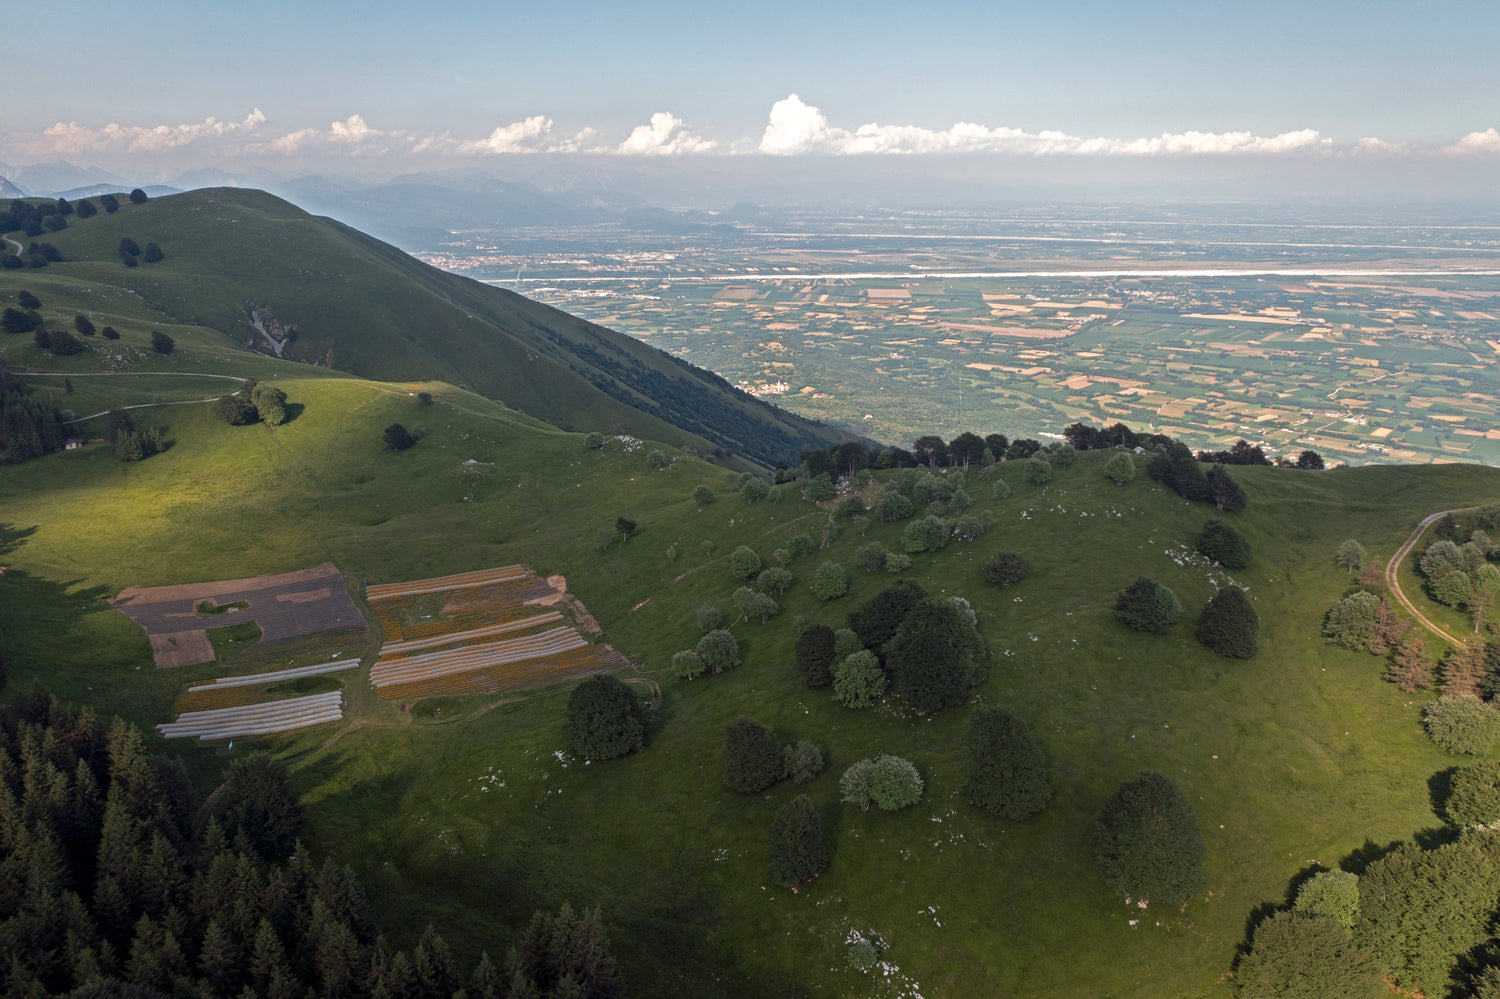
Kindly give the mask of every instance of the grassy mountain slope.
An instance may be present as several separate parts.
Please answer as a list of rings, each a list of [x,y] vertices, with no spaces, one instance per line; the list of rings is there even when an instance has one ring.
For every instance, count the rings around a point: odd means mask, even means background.
[[[801,447],[843,438],[840,432],[779,410],[736,390],[717,376],[686,364],[638,341],[515,295],[423,265],[395,248],[328,219],[316,218],[262,191],[208,189],[123,207],[118,213],[73,221],[68,229],[48,236],[68,261],[50,268],[92,287],[117,288],[138,295],[162,322],[207,326],[242,344],[256,340],[248,313],[263,308],[301,334],[286,356],[382,380],[442,380],[464,387],[558,426],[666,440],[707,451],[718,447],[761,465],[794,458]],[[126,235],[142,246],[156,241],[166,253],[166,260],[126,270],[115,251]],[[9,272],[0,288],[33,280],[33,274]]]
[[[431,920],[465,959],[512,945],[535,907],[601,904],[635,995],[1229,996],[1223,980],[1254,906],[1280,900],[1289,879],[1313,860],[1330,866],[1366,842],[1387,843],[1434,824],[1427,778],[1453,764],[1421,735],[1418,698],[1379,681],[1380,660],[1332,649],[1318,634],[1323,613],[1349,582],[1331,554],[1349,536],[1383,560],[1426,512],[1492,499],[1500,476],[1482,467],[1375,467],[1314,473],[1264,467],[1235,470],[1251,502],[1234,520],[1255,547],[1251,568],[1230,574],[1249,589],[1262,620],[1262,651],[1251,661],[1217,659],[1192,640],[1193,617],[1225,575],[1186,555],[1185,542],[1213,512],[1143,480],[1119,489],[1101,475],[1105,454],[1087,453],[1044,488],[1023,483],[1016,464],[1000,467],[1014,494],[998,502],[976,473],[966,487],[995,525],[976,541],[917,557],[911,575],[932,592],[967,596],[995,657],[991,677],[969,700],[1019,709],[1053,757],[1055,800],[1024,824],[985,819],[966,804],[957,767],[968,706],[921,718],[887,705],[855,713],[802,686],[791,663],[797,623],[842,621],[892,578],[853,569],[853,550],[874,538],[897,550],[902,525],[849,526],[823,553],[791,563],[798,580],[769,624],[736,623],[745,664],[724,676],[684,683],[669,677],[670,654],[697,641],[696,608],[705,601],[729,610],[728,553],[745,543],[767,557],[796,533],[819,534],[827,512],[796,497],[751,505],[726,490],[727,472],[683,456],[659,472],[624,441],[602,448],[454,388],[429,384],[439,403],[423,408],[405,386],[306,376],[278,380],[300,413],[281,429],[223,427],[193,404],[139,411],[138,422],[167,426],[170,451],[123,467],[101,448],[47,457],[0,471],[7,576],[0,579],[0,628],[19,685],[41,677],[56,691],[150,723],[165,720],[175,692],[219,668],[154,671],[142,635],[99,599],[124,587],[286,570],[333,558],[351,581],[391,581],[520,561],[566,576],[615,644],[663,688],[645,751],[601,766],[564,766],[557,757],[565,689],[506,704],[456,699],[404,713],[350,678],[351,719],[342,729],[274,740],[310,803],[312,845],[353,865],[365,880],[386,930],[405,945]],[[1208,848],[1207,888],[1182,909],[1128,908],[1099,882],[1087,850],[1091,820],[1116,784],[1148,766],[1171,773],[1197,807]],[[811,784],[744,798],[722,790],[723,727],[743,712],[828,750],[829,768]],[[794,896],[768,880],[766,831],[777,808],[803,789],[816,801],[830,848],[830,870]],[[838,776],[854,760],[886,751],[913,759],[928,785],[921,805],[891,815],[839,805]],[[1187,613],[1161,638],[1125,630],[1112,617],[1113,594],[1143,572],[1174,588]],[[880,935],[894,974],[869,978],[847,969],[844,943],[852,930]],[[980,566],[995,549],[1022,551],[1034,567],[1022,584],[1000,591],[985,583]],[[853,590],[839,601],[817,602],[807,585],[824,558],[850,566]],[[173,744],[205,788],[234,748]],[[430,433],[410,452],[384,451],[379,430],[390,421],[425,424]],[[621,513],[641,524],[629,543],[596,541]],[[699,482],[720,490],[720,502],[698,508],[688,496]],[[454,474],[471,458],[486,464],[477,485]],[[155,387],[115,387],[122,400]]]

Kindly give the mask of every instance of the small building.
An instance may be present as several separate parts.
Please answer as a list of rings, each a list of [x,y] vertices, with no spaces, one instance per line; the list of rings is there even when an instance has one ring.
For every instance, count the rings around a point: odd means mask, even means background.
[[[65,442],[64,450],[68,450],[69,451],[81,449],[84,443],[83,439],[73,438],[68,438]]]

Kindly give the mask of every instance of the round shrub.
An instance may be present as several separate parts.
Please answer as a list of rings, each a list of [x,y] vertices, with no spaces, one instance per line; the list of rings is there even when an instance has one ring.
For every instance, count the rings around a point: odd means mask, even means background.
[[[1160,634],[1168,632],[1181,614],[1182,608],[1179,600],[1171,589],[1144,576],[1140,576],[1136,581],[1118,594],[1115,611],[1115,616],[1133,629]]]
[[[746,580],[758,574],[763,567],[763,562],[759,555],[747,546],[741,545],[730,554],[729,561],[730,573],[737,579]]]
[[[1355,874],[1340,870],[1319,872],[1301,886],[1295,900],[1295,911],[1333,918],[1343,927],[1346,933],[1352,933],[1359,914],[1359,878]]]
[[[683,650],[673,654],[672,665],[674,675],[681,679],[693,679],[701,675],[707,669],[703,657],[693,650]]]
[[[724,616],[722,611],[717,605],[709,604],[703,604],[696,610],[696,617],[700,629],[706,632],[721,628],[724,622]]]
[[[692,499],[697,505],[702,506],[716,502],[717,497],[715,492],[709,487],[705,485],[698,485],[692,492]]]
[[[851,968],[862,973],[867,973],[874,967],[879,958],[879,953],[874,943],[863,936],[859,936],[849,944],[847,951],[847,959]]]
[[[1027,459],[1023,467],[1023,474],[1027,481],[1035,485],[1046,485],[1052,477],[1053,467],[1042,453],[1039,452]]]
[[[570,694],[563,729],[564,748],[572,757],[588,760],[606,760],[625,755],[638,749],[644,744],[645,712],[640,700],[626,684],[612,676],[595,676],[584,681]]]
[[[1118,486],[1123,486],[1132,481],[1136,473],[1135,461],[1128,452],[1118,452],[1106,463],[1103,474]]]
[[[814,595],[823,600],[832,600],[845,594],[849,588],[848,575],[841,564],[832,561],[822,563],[815,572],[811,588]]]
[[[698,643],[696,650],[711,673],[718,674],[739,664],[739,659],[737,642],[731,633],[722,629],[715,629],[704,635]]]
[[[871,774],[870,799],[883,810],[893,811],[916,804],[920,799],[925,785],[915,765],[904,758],[883,754],[875,759]]]
[[[1450,822],[1457,826],[1486,825],[1500,820],[1500,763],[1486,762],[1459,769],[1452,777],[1449,795],[1445,804],[1445,811]]]
[[[1029,567],[1027,561],[1018,553],[1001,551],[992,556],[983,567],[984,574],[990,582],[1003,587],[1012,585],[1021,581],[1026,577]]]
[[[1489,752],[1500,739],[1500,711],[1472,694],[1444,695],[1425,709],[1423,719],[1430,738],[1437,744],[1451,753],[1482,755]]]
[[[1206,558],[1228,569],[1238,569],[1248,566],[1251,554],[1249,542],[1233,527],[1217,519],[1210,519],[1193,541],[1195,550]]]
[[[1231,586],[1218,592],[1208,603],[1200,615],[1195,634],[1199,641],[1213,652],[1227,657],[1249,658],[1255,655],[1257,644],[1258,616],[1248,599],[1238,588]]]
[[[999,501],[1009,498],[1011,492],[1010,488],[1003,479],[996,478],[991,490],[992,499]]]
[[[1106,883],[1119,894],[1129,899],[1170,904],[1180,902],[1192,895],[1203,883],[1201,868],[1206,852],[1195,810],[1175,783],[1164,773],[1148,769],[1132,780],[1123,783],[1108,800],[1096,821],[1093,838],[1093,854]]]
[[[809,782],[816,778],[825,765],[825,757],[820,747],[811,742],[803,740],[784,748],[786,775],[796,784],[801,785]]]

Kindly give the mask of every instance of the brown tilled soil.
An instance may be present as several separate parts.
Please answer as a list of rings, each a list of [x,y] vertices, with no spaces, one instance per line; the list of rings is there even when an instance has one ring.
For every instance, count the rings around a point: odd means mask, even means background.
[[[155,665],[160,668],[194,665],[213,661],[216,653],[203,630],[170,633],[148,633]]]
[[[521,602],[530,606],[551,606],[562,602],[572,611],[577,626],[585,632],[591,634],[598,634],[603,631],[596,619],[590,614],[582,602],[567,592],[567,581],[563,575],[555,575],[547,577],[544,587],[540,584],[534,585],[527,597]]]

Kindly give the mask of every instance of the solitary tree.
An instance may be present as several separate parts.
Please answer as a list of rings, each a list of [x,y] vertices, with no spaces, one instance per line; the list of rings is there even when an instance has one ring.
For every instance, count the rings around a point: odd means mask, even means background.
[[[739,793],[756,793],[778,782],[785,774],[785,760],[782,747],[770,729],[748,716],[742,716],[727,727],[723,756],[725,767],[725,783],[728,788]]]
[[[1245,508],[1247,501],[1244,491],[1227,472],[1222,464],[1214,464],[1206,476],[1210,498],[1221,511],[1237,511]]]
[[[711,673],[717,674],[737,665],[740,661],[737,642],[729,630],[715,629],[706,633],[698,642],[696,650]]]
[[[1004,587],[1020,582],[1026,577],[1029,567],[1024,557],[1017,553],[1001,551],[992,556],[982,568],[987,579],[994,584]]]
[[[1194,540],[1195,551],[1226,568],[1234,569],[1247,567],[1250,560],[1250,544],[1235,528],[1217,519],[1210,519]]]
[[[1366,553],[1364,547],[1355,539],[1348,539],[1341,543],[1335,555],[1334,561],[1339,565],[1347,568],[1351,574],[1362,566]]]
[[[404,426],[398,423],[394,423],[384,428],[383,437],[386,445],[389,449],[398,451],[408,449],[417,443]]]
[[[883,810],[892,811],[916,804],[920,800],[924,787],[924,783],[915,765],[903,758],[890,755],[883,755],[875,758],[871,774],[870,799]]]
[[[717,498],[715,493],[711,488],[706,485],[698,485],[692,492],[692,498],[695,503],[700,506],[706,505],[715,502]]]
[[[1137,580],[1117,595],[1115,616],[1132,628],[1137,630],[1160,634],[1168,632],[1181,614],[1181,604],[1174,592],[1164,585],[1141,575]]]
[[[143,204],[148,200],[148,196],[144,190],[140,188],[134,188],[129,193],[129,199],[132,204]]]
[[[777,813],[770,830],[770,867],[773,880],[782,887],[793,887],[814,878],[827,868],[827,859],[820,818],[810,798],[804,794],[797,796]]]
[[[842,565],[836,562],[827,561],[820,564],[814,575],[811,587],[814,595],[823,600],[832,600],[845,594],[850,589],[847,574]]]
[[[1324,460],[1317,452],[1310,450],[1305,450],[1298,455],[1294,466],[1299,469],[1316,470],[1322,470],[1326,467]]]
[[[747,546],[741,545],[730,554],[729,565],[731,573],[736,579],[747,580],[759,573],[763,567],[763,563],[759,555]]]
[[[1136,468],[1134,460],[1128,452],[1118,452],[1105,464],[1104,473],[1106,477],[1114,481],[1117,486],[1123,486],[1132,481],[1136,473]]]
[[[584,681],[570,693],[563,729],[564,746],[569,755],[586,760],[606,760],[629,754],[644,745],[645,711],[638,697],[625,683],[612,676],[595,676]]]
[[[1019,714],[1009,708],[998,706],[980,706],[971,713],[966,731],[962,770],[970,801],[988,814],[1009,819],[1023,819],[1043,809],[1052,795],[1049,779],[1049,764],[1044,751]]]
[[[159,331],[152,331],[151,336],[151,342],[153,350],[159,354],[170,354],[175,347],[175,342],[172,337]]]
[[[1180,902],[1192,895],[1203,883],[1201,867],[1207,853],[1194,809],[1180,789],[1166,774],[1148,769],[1132,780],[1122,783],[1106,803],[1096,821],[1093,838],[1093,855],[1105,880],[1113,890],[1127,898],[1169,904]]]
[[[287,419],[287,403],[285,393],[278,388],[261,383],[255,386],[252,397],[256,412],[262,422],[271,427],[277,427]]]
[[[144,250],[143,259],[149,263],[158,262],[164,259],[164,254],[160,247],[153,242],[148,242]]]
[[[623,515],[619,515],[615,523],[615,529],[622,534],[622,540],[628,541],[631,534],[635,532],[638,526],[635,521]]]
[[[1237,587],[1229,586],[1215,594],[1202,611],[1195,632],[1197,639],[1213,652],[1227,657],[1250,658],[1255,654],[1258,630],[1258,616],[1247,598]]]
[[[1045,485],[1052,476],[1052,466],[1041,452],[1037,452],[1027,459],[1023,467],[1023,474],[1027,481],[1035,485]]]

